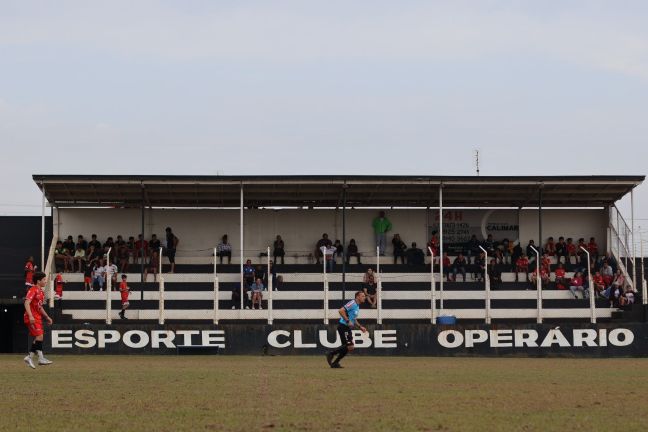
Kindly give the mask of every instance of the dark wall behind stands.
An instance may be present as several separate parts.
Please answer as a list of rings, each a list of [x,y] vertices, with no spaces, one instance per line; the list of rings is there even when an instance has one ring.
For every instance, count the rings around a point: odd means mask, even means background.
[[[24,264],[28,256],[34,256],[35,263],[40,269],[41,233],[41,216],[0,216],[0,299],[24,295]],[[45,254],[47,255],[53,233],[53,224],[51,215],[45,217]]]

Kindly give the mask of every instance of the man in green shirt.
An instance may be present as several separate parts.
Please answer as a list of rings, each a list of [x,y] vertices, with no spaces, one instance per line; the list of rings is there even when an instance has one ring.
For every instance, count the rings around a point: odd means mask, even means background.
[[[374,231],[376,241],[376,245],[379,249],[380,256],[385,256],[386,233],[392,229],[392,225],[390,221],[385,217],[385,211],[380,211],[379,216],[374,219],[372,224]]]

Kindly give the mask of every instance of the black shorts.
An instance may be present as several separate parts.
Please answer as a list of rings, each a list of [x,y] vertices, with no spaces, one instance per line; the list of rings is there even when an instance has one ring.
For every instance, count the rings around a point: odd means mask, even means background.
[[[175,259],[176,249],[167,249],[166,252],[167,258],[168,258],[170,263],[175,263]]]
[[[339,324],[337,328],[337,331],[340,336],[340,339],[343,345],[349,346],[350,345],[354,345],[353,338],[352,329],[348,326],[343,324]]]

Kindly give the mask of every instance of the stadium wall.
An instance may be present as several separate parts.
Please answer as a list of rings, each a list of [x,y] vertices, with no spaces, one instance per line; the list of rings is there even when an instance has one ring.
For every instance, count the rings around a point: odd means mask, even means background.
[[[253,257],[272,243],[276,235],[281,235],[286,245],[287,255],[311,253],[317,240],[326,232],[331,240],[342,239],[342,210],[321,210],[285,209],[281,210],[245,209],[244,223],[246,256]],[[146,209],[145,214],[145,235],[148,239],[153,232],[163,238],[165,227],[171,226],[180,240],[178,256],[209,256],[222,235],[227,233],[234,250],[234,256],[239,256],[239,209],[210,210],[184,209]],[[91,209],[63,208],[55,212],[55,229],[59,237],[96,234],[102,239],[120,234],[126,237],[138,234],[141,230],[141,211],[137,209],[117,209],[113,208]],[[560,210],[543,210],[543,237],[563,235],[576,238],[595,236],[601,249],[605,249],[607,221],[607,213],[604,209]],[[408,245],[414,241],[423,248],[429,238],[429,229],[435,225],[437,210],[413,209],[395,209],[386,212],[393,225],[392,234],[397,232]],[[372,246],[374,242],[371,221],[377,214],[377,210],[348,210],[346,219],[347,239],[355,238],[363,254],[373,254]],[[499,212],[515,213],[519,224],[519,238],[524,246],[532,238],[538,243],[538,210],[497,210],[491,218]],[[444,226],[458,212],[468,213],[473,212],[471,219],[479,221],[479,216],[474,218],[474,212],[486,214],[487,210],[449,210],[444,219]]]
[[[438,326],[402,323],[403,324],[369,325],[367,335],[355,330],[356,355],[439,356],[477,356],[560,357],[648,357],[648,326],[644,324],[611,324],[589,325],[566,324],[559,326],[530,324],[522,325],[476,325]],[[240,355],[319,355],[340,345],[335,327],[321,324],[286,324],[270,326],[261,324],[202,325],[198,324],[136,325],[122,323],[111,326],[100,324],[54,325],[46,338],[48,352],[83,354],[176,354],[180,352],[235,354]]]

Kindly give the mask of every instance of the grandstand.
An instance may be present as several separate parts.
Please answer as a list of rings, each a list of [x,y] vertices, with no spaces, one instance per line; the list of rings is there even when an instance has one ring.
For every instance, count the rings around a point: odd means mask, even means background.
[[[610,323],[642,320],[646,296],[633,271],[632,220],[626,224],[614,204],[644,180],[644,176],[520,177],[224,176],[33,176],[53,211],[53,235],[43,239],[41,259],[48,273],[55,275],[54,244],[67,236],[96,234],[102,241],[111,236],[163,235],[168,225],[179,238],[175,273],[168,273],[168,259],[163,258],[161,278],[142,283],[143,263],[132,256],[128,279],[132,293],[127,323],[119,319],[120,299],[118,292],[85,291],[82,273],[62,273],[66,283],[63,299],[54,301],[52,288],[50,299],[58,325],[103,324],[116,326],[193,324],[198,325],[332,323],[343,300],[362,287],[362,278],[368,267],[378,270],[378,307],[363,307],[362,318],[378,327],[394,324],[435,324],[438,316],[454,315],[460,324],[505,324]],[[400,233],[407,243],[425,245],[434,232],[452,261],[472,232],[482,240],[490,233],[498,241],[506,238],[525,247],[530,239],[542,246],[548,237],[596,238],[601,252],[611,251],[631,288],[638,291],[636,304],[620,309],[603,298],[575,299],[570,291],[555,288],[556,257],[552,257],[550,286],[539,290],[507,266],[501,264],[502,283],[497,285],[472,278],[477,266],[467,265],[467,281],[448,281],[429,255],[422,265],[394,264],[390,243],[385,257],[378,255],[370,223],[381,208],[394,225],[392,233]],[[246,309],[232,301],[232,292],[242,288],[244,263],[247,258],[267,272],[274,236],[281,235],[286,243],[286,264],[273,266],[283,282],[264,293],[263,310]],[[345,264],[339,259],[332,274],[315,264],[313,250],[323,232],[347,245],[352,237],[359,243],[363,264]],[[213,255],[222,234],[229,235],[233,248],[231,264],[220,265]],[[568,263],[568,278],[577,267],[577,260]]]

